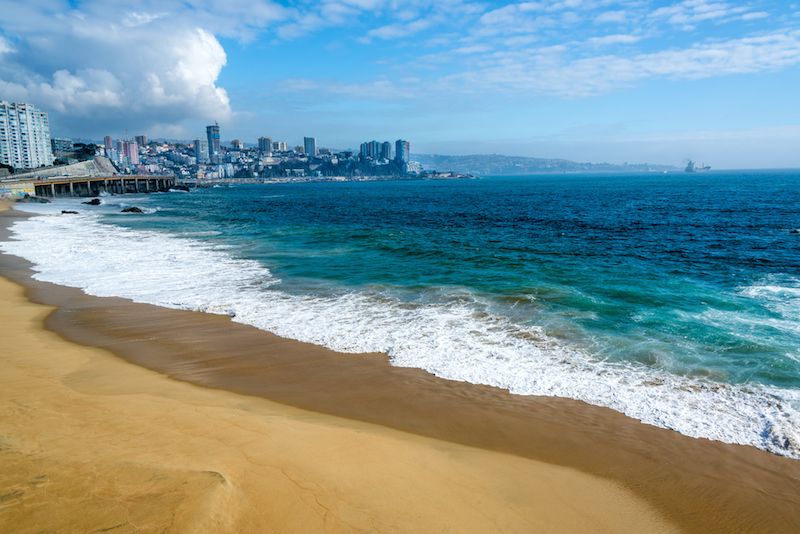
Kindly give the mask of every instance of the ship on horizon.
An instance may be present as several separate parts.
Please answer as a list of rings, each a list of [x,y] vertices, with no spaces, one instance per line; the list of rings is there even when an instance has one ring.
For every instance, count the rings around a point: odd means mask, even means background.
[[[712,168],[708,165],[704,164],[696,165],[694,161],[689,160],[685,169],[685,172],[689,173],[709,171]]]

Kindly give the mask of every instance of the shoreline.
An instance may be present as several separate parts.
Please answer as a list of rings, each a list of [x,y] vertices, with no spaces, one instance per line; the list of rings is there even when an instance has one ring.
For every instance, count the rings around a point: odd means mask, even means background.
[[[565,468],[420,437],[370,425],[299,410],[264,400],[178,382],[121,360],[106,351],[74,345],[41,327],[51,308],[25,301],[23,288],[0,277],[0,320],[3,336],[20,335],[13,352],[0,358],[0,432],[0,526],[4,531],[25,532],[57,531],[172,532],[452,531],[461,532],[556,530],[575,532],[615,532],[626,524],[648,532],[678,532],[642,499],[608,481]]]
[[[748,447],[696,439],[644,424],[616,412],[567,399],[514,396],[500,389],[439,379],[421,370],[391,367],[385,355],[338,354],[325,348],[285,339],[231,321],[225,317],[162,308],[111,298],[90,297],[77,290],[32,280],[24,260],[0,254],[0,273],[25,287],[29,300],[57,308],[45,319],[45,327],[74,342],[106,349],[124,359],[181,381],[265,399],[312,412],[397,430],[441,441],[571,469],[612,482],[637,494],[686,532],[728,532],[735,531],[782,532],[800,524],[800,498],[794,490],[800,483],[800,463]],[[20,215],[12,211],[0,215],[2,227]]]

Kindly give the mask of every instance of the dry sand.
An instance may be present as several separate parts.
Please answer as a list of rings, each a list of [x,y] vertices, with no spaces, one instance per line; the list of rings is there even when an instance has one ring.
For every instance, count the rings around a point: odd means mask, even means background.
[[[0,364],[0,531],[5,532],[282,532],[349,531],[396,532],[666,532],[674,530],[648,503],[612,482],[571,469],[519,457],[417,436],[382,427],[304,411],[261,399],[185,384],[126,362],[103,350],[76,345],[41,327],[51,308],[26,301],[22,287],[0,278],[0,333],[4,342]]]

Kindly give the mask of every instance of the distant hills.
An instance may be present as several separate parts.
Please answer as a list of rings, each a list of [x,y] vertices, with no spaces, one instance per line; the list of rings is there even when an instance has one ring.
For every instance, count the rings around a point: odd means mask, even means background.
[[[466,155],[460,156],[429,154],[413,154],[411,159],[420,163],[426,170],[451,171],[476,175],[516,175],[536,173],[603,172],[659,172],[676,170],[675,166],[643,163],[618,165],[607,163],[584,163],[561,159],[556,159],[499,155],[495,154],[487,155]]]

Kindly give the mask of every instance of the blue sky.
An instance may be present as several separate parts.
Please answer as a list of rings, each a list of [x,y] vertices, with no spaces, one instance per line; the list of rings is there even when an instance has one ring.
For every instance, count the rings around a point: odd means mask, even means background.
[[[304,135],[315,135],[319,145],[346,149],[371,138],[412,140],[412,152],[515,154],[592,161],[681,163],[691,157],[718,167],[800,167],[800,3],[756,0],[742,2],[703,0],[648,1],[576,0],[520,2],[333,0],[314,2],[155,0],[84,1],[38,0],[23,2],[0,0],[0,99],[31,101],[50,112],[54,135],[89,137],[146,133],[152,137],[196,138],[210,120],[220,121],[223,139],[240,138],[252,143],[262,134],[297,145]]]

